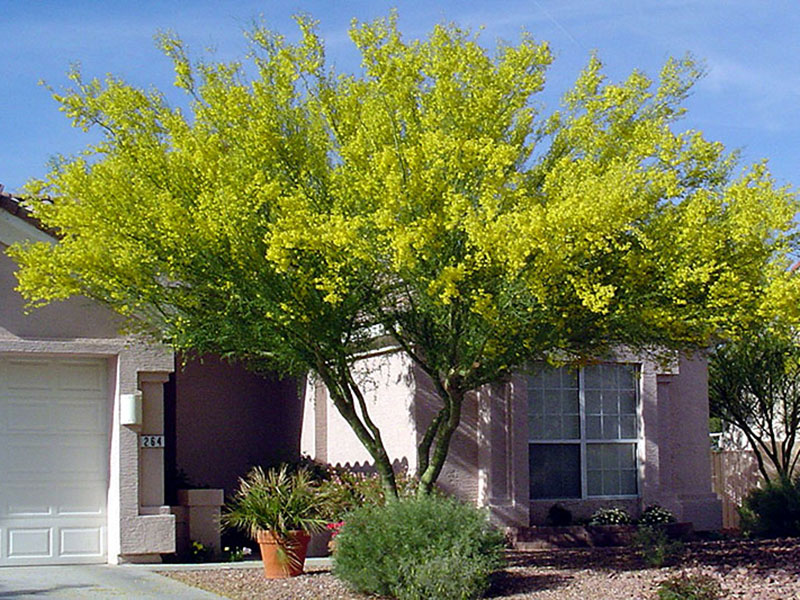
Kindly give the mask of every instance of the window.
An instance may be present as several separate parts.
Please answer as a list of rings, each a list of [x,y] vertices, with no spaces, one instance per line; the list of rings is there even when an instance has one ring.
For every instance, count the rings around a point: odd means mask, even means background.
[[[579,369],[559,368],[537,365],[528,378],[528,398],[530,494],[531,499],[558,499],[611,496],[634,496],[638,495],[637,454],[639,432],[638,413],[638,373],[635,364],[605,363]]]

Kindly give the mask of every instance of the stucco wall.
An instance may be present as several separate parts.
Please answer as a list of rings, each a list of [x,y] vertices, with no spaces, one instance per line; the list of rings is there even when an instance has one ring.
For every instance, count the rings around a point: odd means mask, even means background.
[[[413,404],[416,387],[411,361],[398,351],[376,353],[361,360],[354,372],[364,394],[370,416],[380,429],[386,449],[396,468],[407,468],[412,474],[416,467],[416,432],[414,424]],[[372,458],[330,401],[326,390],[309,381],[304,393],[304,426],[301,445],[301,452],[334,465],[348,466],[358,470],[371,471],[374,465]]]
[[[292,461],[298,459],[302,410],[295,380],[262,377],[248,371],[240,365],[230,363],[213,356],[206,356],[201,359],[190,360],[184,364],[178,360],[175,376],[175,462],[193,484],[232,491],[240,478],[254,465],[272,466],[284,461]]]
[[[639,498],[606,498],[558,501],[571,509],[576,518],[589,517],[599,506],[623,506],[635,515],[648,504],[659,504],[673,511],[679,519],[693,522],[697,530],[719,528],[721,521],[721,504],[711,490],[708,426],[707,369],[703,357],[675,357],[672,361],[650,360],[620,349],[609,360],[640,363],[640,425],[643,441],[639,446]],[[542,522],[555,500],[529,501],[528,466],[527,393],[524,378],[516,375],[510,381],[486,386],[465,398],[461,426],[454,436],[447,461],[438,483],[446,491],[480,506],[488,506],[496,523],[521,526]],[[415,465],[415,445],[440,404],[429,378],[397,351],[382,355],[382,362],[371,362],[368,370],[372,373],[370,408],[383,433],[390,456],[395,460],[406,458],[413,473]],[[323,461],[360,466],[370,457],[330,403],[323,387],[308,385],[306,392],[302,450]],[[377,388],[385,390],[379,403]]]
[[[25,301],[20,294],[13,291],[17,284],[15,275],[16,265],[5,253],[7,246],[0,242],[0,288],[3,292],[0,308],[0,338],[72,339],[77,338],[102,339],[113,339],[118,337],[119,321],[113,313],[102,309],[86,298],[74,298],[42,307],[25,314]]]
[[[141,428],[120,425],[119,396],[143,390],[146,426],[158,429],[160,425],[161,384],[172,369],[172,353],[165,347],[117,334],[119,321],[113,313],[82,297],[55,303],[25,314],[24,301],[16,291],[15,264],[5,253],[6,243],[27,239],[41,239],[43,235],[28,225],[0,210],[0,298],[0,353],[100,357],[108,360],[109,395],[107,533],[108,562],[115,563],[123,561],[159,560],[159,553],[174,551],[175,529],[174,518],[163,504],[163,495],[159,496],[163,482],[163,458],[158,450],[143,456],[139,447],[138,434]],[[163,433],[156,430],[145,433]]]

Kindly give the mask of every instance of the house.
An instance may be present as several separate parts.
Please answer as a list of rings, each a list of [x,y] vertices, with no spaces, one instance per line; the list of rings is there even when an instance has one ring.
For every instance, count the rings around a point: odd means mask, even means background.
[[[698,531],[721,528],[721,502],[712,491],[708,421],[707,368],[704,358],[681,356],[668,365],[631,354],[619,353],[603,362],[576,369],[536,366],[506,382],[483,387],[465,400],[461,424],[453,438],[448,458],[438,482],[445,491],[489,509],[495,523],[518,527],[543,523],[551,506],[557,503],[571,510],[575,518],[589,517],[599,506],[622,506],[635,516],[647,505],[658,504],[672,511],[679,520],[691,522]],[[362,386],[370,402],[370,415],[381,430],[389,456],[413,472],[416,461],[416,445],[439,404],[430,379],[401,352],[386,349],[362,360]],[[301,451],[323,461],[362,469],[370,467],[370,457],[331,403],[325,387],[310,381],[306,392]]]
[[[218,511],[224,489],[229,492],[252,464],[272,464],[297,457],[299,445],[300,409],[295,381],[262,378],[211,357],[193,360],[174,356],[170,348],[119,335],[119,320],[110,311],[84,298],[75,298],[26,313],[23,300],[14,289],[16,264],[3,252],[8,245],[23,240],[54,241],[14,198],[0,189],[0,566],[43,564],[148,562],[160,560],[161,554],[174,552],[182,538],[203,536],[190,519],[191,514],[207,517]],[[177,487],[211,488],[178,495]]]
[[[253,464],[269,465],[296,457],[300,449],[318,460],[369,470],[369,456],[331,404],[324,386],[309,381],[303,402],[298,400],[296,381],[259,377],[212,357],[175,357],[168,348],[118,334],[120,322],[114,314],[85,298],[75,298],[26,313],[23,299],[14,291],[16,266],[2,250],[21,240],[55,241],[52,232],[43,231],[15,198],[0,191],[0,566],[11,565],[157,561],[182,541],[206,535],[193,527],[193,515],[207,523],[237,479]],[[469,395],[439,484],[447,491],[489,509],[496,522],[519,527],[542,521],[554,502],[570,508],[576,517],[586,516],[600,505],[622,505],[634,514],[647,504],[659,503],[702,530],[720,527],[720,502],[711,490],[705,362],[701,358],[679,357],[669,366],[623,353],[577,371],[535,369]],[[438,403],[431,382],[406,356],[390,347],[362,359],[364,387],[390,456],[413,472],[417,441]],[[178,487],[212,488],[179,494]]]

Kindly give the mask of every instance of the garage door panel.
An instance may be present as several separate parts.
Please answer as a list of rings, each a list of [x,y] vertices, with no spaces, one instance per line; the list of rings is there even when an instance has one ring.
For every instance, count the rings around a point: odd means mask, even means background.
[[[23,438],[17,436],[8,438],[4,448],[6,467],[5,472],[8,481],[14,482],[23,481],[37,481],[40,475],[52,473],[52,462],[54,457],[48,448],[36,444],[27,437]]]
[[[60,529],[60,553],[62,557],[83,557],[102,556],[104,553],[104,545],[103,543],[105,531],[103,527],[83,527],[69,528],[65,527]]]
[[[97,482],[93,485],[89,485],[69,487],[62,487],[55,508],[56,513],[60,515],[71,516],[82,516],[101,515],[105,513],[106,495],[101,482]]]
[[[107,383],[108,371],[106,361],[99,359],[69,358],[11,357],[0,355],[0,565],[58,564],[104,562],[106,553],[106,503],[108,479]]]
[[[101,407],[97,403],[75,402],[64,402],[57,407],[55,412],[57,416],[55,430],[61,432],[94,434],[103,428],[104,412]]]
[[[12,400],[7,403],[4,413],[5,430],[8,434],[45,432],[49,430],[50,424],[50,403],[37,399],[28,399],[26,400]]]
[[[103,369],[98,369],[96,362],[78,361],[70,361],[66,360],[60,362],[56,369],[56,385],[58,390],[65,392],[88,392],[101,393],[105,387],[105,380],[106,374]]]
[[[96,450],[98,446],[106,440],[103,436],[83,436],[76,438],[70,438],[68,443],[59,444],[59,453],[51,458],[54,474],[62,474],[61,479],[63,481],[75,478],[85,478],[104,473],[106,461],[105,456]]]
[[[39,528],[31,527],[8,527],[8,559],[33,558],[53,558],[52,529],[48,527]]]
[[[11,392],[39,391],[50,390],[52,387],[52,372],[49,361],[30,359],[9,359],[5,375],[7,389]]]

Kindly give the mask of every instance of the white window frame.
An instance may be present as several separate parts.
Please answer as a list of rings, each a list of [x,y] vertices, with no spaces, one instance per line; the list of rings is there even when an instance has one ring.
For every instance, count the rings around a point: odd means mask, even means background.
[[[640,453],[643,439],[642,434],[644,430],[642,416],[641,364],[629,362],[608,362],[602,364],[629,365],[634,368],[637,435],[637,438],[605,439],[586,439],[585,367],[578,368],[579,421],[580,435],[579,439],[531,439],[529,430],[528,443],[528,452],[532,445],[564,445],[568,444],[580,446],[581,492],[580,498],[529,498],[532,501],[577,500],[595,500],[636,499],[640,497],[642,488],[641,465]],[[637,494],[604,495],[588,495],[588,468],[587,445],[616,444],[633,445],[634,449]],[[526,381],[526,400],[527,402],[528,386]],[[526,415],[530,413],[526,402]]]

